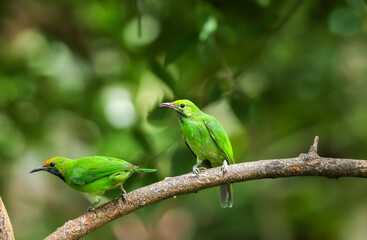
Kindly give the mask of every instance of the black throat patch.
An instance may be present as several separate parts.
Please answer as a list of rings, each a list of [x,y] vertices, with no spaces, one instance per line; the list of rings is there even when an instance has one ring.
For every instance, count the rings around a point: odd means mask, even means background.
[[[179,117],[182,117],[187,118],[188,116],[181,110],[176,110],[177,113]]]
[[[55,169],[51,169],[48,171],[52,174],[57,176],[65,182],[65,178]]]

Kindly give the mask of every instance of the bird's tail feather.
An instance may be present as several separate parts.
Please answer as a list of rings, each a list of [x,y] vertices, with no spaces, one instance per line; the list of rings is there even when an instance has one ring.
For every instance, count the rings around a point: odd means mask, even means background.
[[[232,196],[232,191],[231,184],[230,184],[219,185],[220,189],[220,193],[221,207],[225,208],[227,207],[231,208],[233,203]]]
[[[136,169],[131,169],[131,172],[149,172],[147,173],[151,172],[154,172],[158,169],[148,169],[138,168],[134,168]]]

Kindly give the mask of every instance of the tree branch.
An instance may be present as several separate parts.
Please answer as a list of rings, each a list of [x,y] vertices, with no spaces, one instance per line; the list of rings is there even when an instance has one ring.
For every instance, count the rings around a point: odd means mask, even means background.
[[[264,160],[228,165],[228,171],[223,175],[220,167],[205,170],[200,173],[198,177],[192,173],[170,178],[164,180],[135,190],[126,195],[129,203],[125,204],[120,197],[97,208],[94,212],[89,212],[75,219],[69,221],[46,238],[47,240],[66,239],[78,239],[84,236],[109,222],[115,219],[128,214],[136,210],[160,201],[180,195],[191,193],[195,193],[203,189],[221,185],[225,183],[232,183],[241,182],[258,179],[273,178],[280,178],[298,176],[322,176],[330,178],[349,177],[359,177],[363,178],[367,177],[367,160],[344,159],[320,157],[317,153],[318,136],[316,138],[308,153],[302,154],[295,158]]]
[[[13,229],[9,218],[4,204],[0,196],[0,239],[3,240],[12,240],[16,239],[14,237]]]

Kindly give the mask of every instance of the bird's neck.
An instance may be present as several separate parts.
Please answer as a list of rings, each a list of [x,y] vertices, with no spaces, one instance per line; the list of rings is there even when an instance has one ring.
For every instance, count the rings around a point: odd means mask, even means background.
[[[183,124],[197,121],[201,119],[201,115],[198,113],[194,113],[196,114],[191,114],[190,116],[184,117],[179,115],[179,120],[181,124]]]

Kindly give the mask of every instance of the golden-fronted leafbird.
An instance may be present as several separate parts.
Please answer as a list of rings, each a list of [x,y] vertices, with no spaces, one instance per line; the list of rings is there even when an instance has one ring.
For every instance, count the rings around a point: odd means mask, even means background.
[[[195,156],[197,159],[197,164],[193,166],[193,172],[199,174],[198,166],[202,165],[207,168],[222,166],[223,172],[227,172],[227,164],[234,164],[235,162],[233,156],[232,147],[223,127],[215,118],[201,111],[195,104],[188,100],[178,100],[173,102],[160,104],[160,107],[167,107],[176,111],[180,124],[183,138],[187,146]],[[232,207],[232,192],[230,184],[220,185],[221,207]]]
[[[46,171],[60,178],[69,186],[79,191],[91,193],[96,197],[96,201],[89,206],[88,211],[95,209],[92,207],[99,203],[101,194],[104,194],[105,191],[119,187],[121,187],[123,199],[126,200],[123,195],[127,192],[123,188],[123,183],[135,172],[153,172],[157,169],[144,169],[133,165],[126,161],[116,158],[100,156],[92,156],[80,158],[75,160],[62,157],[56,157],[46,161],[43,165],[32,170],[30,173],[41,171]]]

